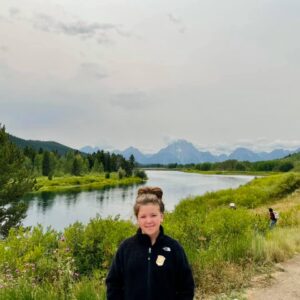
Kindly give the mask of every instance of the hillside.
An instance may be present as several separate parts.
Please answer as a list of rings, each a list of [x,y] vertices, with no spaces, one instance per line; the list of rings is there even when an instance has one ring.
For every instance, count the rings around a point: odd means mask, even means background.
[[[289,162],[293,163],[294,167],[293,171],[295,171],[299,172],[300,170],[300,152],[292,154],[291,154],[287,156],[280,160],[283,161]]]
[[[76,151],[76,149],[75,149],[53,141],[49,141],[31,140],[26,140],[9,134],[9,137],[12,143],[16,144],[19,147],[23,149],[27,146],[32,148],[38,151],[40,149],[41,149],[49,151],[56,151],[61,155],[63,155],[70,151]]]

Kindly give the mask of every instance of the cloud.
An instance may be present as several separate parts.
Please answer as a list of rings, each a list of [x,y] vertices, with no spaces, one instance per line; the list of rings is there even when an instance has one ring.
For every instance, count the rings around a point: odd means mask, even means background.
[[[99,44],[106,44],[111,43],[111,37],[107,35],[114,33],[120,36],[127,37],[131,36],[131,34],[127,33],[121,29],[121,25],[112,24],[112,23],[87,22],[80,20],[75,20],[67,22],[63,22],[58,20],[54,18],[49,15],[43,14],[37,14],[34,23],[34,27],[40,30],[48,32],[52,32],[66,35],[71,36],[77,36],[83,38],[95,38]]]
[[[129,93],[122,93],[116,94],[111,96],[110,103],[114,106],[120,107],[127,110],[138,109],[144,109],[148,106],[149,102],[149,100],[146,94],[142,92],[131,92]]]
[[[300,140],[284,140],[282,139],[272,140],[265,138],[259,138],[255,139],[241,139],[231,143],[218,143],[211,145],[200,144],[195,143],[195,146],[200,150],[207,150],[216,155],[221,154],[228,154],[232,153],[236,149],[241,147],[243,148],[247,148],[255,152],[270,152],[276,149],[295,150],[300,149]]]
[[[171,23],[175,24],[178,31],[178,32],[182,33],[182,34],[186,32],[186,27],[181,20],[177,17],[170,13],[166,15],[168,16],[168,17],[171,22]]]
[[[95,63],[82,63],[79,68],[79,76],[81,76],[84,78],[93,78],[99,80],[99,79],[103,79],[108,77],[108,75],[101,67],[101,66]]]
[[[9,10],[9,13],[10,17],[14,17],[20,14],[20,9],[13,7],[12,6]]]
[[[8,52],[9,48],[7,46],[3,45],[0,46],[0,51],[3,52]]]

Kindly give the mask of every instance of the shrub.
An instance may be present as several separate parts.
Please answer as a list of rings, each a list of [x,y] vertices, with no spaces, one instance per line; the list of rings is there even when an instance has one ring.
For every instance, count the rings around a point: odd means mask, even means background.
[[[145,171],[141,169],[135,169],[134,172],[134,176],[137,177],[142,178],[140,179],[146,180],[148,179],[147,175]]]
[[[118,178],[121,179],[125,177],[126,175],[126,174],[125,170],[120,167],[118,170]]]
[[[93,219],[85,226],[80,223],[76,223],[65,229],[64,234],[66,246],[69,248],[75,260],[76,270],[81,274],[90,274],[94,269],[107,270],[118,247],[121,242],[135,232],[135,226],[129,221],[123,221],[116,219],[109,218],[107,219],[102,219],[98,217]]]

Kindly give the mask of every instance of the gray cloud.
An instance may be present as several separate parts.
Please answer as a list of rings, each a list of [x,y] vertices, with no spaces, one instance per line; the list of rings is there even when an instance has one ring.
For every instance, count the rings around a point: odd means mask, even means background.
[[[138,109],[144,109],[150,104],[148,96],[145,93],[141,92],[133,92],[129,93],[121,93],[113,95],[110,99],[110,102],[113,106],[120,107],[127,110]]]
[[[93,78],[98,80],[99,79],[103,79],[108,77],[108,75],[105,70],[103,70],[99,64],[93,63],[82,63],[79,68],[79,76],[81,76],[85,78]]]
[[[170,13],[168,14],[169,20],[173,23],[178,24],[182,24],[181,20]]]
[[[112,40],[107,34],[106,32],[102,32],[98,34],[97,41],[99,44],[110,45],[114,44]]]
[[[168,16],[168,17],[171,22],[171,23],[175,24],[178,31],[183,34],[186,30],[186,26],[183,24],[182,20],[170,13],[166,15]]]
[[[9,48],[7,46],[3,45],[0,46],[0,51],[3,52],[8,52]]]
[[[215,154],[229,154],[237,148],[242,147],[247,148],[255,152],[270,152],[275,149],[295,150],[300,148],[300,140],[281,140],[279,139],[271,140],[267,138],[258,138],[256,139],[240,139],[235,142],[231,143],[217,143],[209,145],[208,144],[196,143],[195,144],[196,147],[201,150],[207,150]]]
[[[111,43],[111,37],[107,35],[114,33],[120,36],[127,37],[131,36],[131,34],[127,33],[121,29],[120,25],[109,23],[101,23],[95,22],[89,23],[81,20],[77,20],[69,22],[65,22],[59,21],[49,15],[43,14],[37,14],[34,23],[34,27],[40,30],[44,31],[51,32],[73,36],[78,36],[82,38],[96,38],[97,42],[101,44],[107,44]]]
[[[15,7],[11,7],[9,10],[9,13],[10,17],[14,17],[20,14],[20,9],[19,9]]]

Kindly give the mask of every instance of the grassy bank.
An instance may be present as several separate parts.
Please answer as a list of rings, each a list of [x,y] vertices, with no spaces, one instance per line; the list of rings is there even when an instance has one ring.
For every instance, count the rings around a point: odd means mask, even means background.
[[[190,168],[186,168],[180,169],[180,168],[176,170],[189,173],[194,173],[206,175],[239,175],[258,176],[264,176],[277,175],[281,173],[279,172],[275,172],[255,171],[223,171],[217,170],[203,171],[195,169]]]
[[[117,173],[111,173],[110,178],[106,178],[104,173],[102,174],[90,174],[82,176],[69,176],[55,177],[50,180],[46,177],[38,177],[37,182],[35,186],[35,192],[52,192],[73,191],[82,190],[99,189],[116,186],[125,185],[139,184],[144,182],[141,178],[135,177],[124,177],[121,179],[119,179]]]
[[[233,290],[245,287],[252,276],[258,272],[269,270],[275,262],[281,261],[291,256],[300,249],[299,231],[300,227],[300,194],[296,192],[300,187],[300,174],[287,174],[258,178],[235,190],[231,189],[206,194],[201,196],[183,200],[172,213],[167,213],[164,222],[165,232],[178,239],[185,249],[192,266],[198,293],[203,297],[215,293],[229,293]],[[44,230],[40,227],[35,227],[30,231],[23,228],[11,231],[9,237],[0,243],[0,299],[105,299],[104,278],[116,250],[121,241],[135,232],[135,226],[129,221],[95,218],[86,225],[75,223],[60,233],[50,229]],[[267,209],[270,205],[280,211],[280,219],[275,229],[270,230],[268,226],[268,213]],[[228,209],[229,202],[237,203],[237,210]]]

